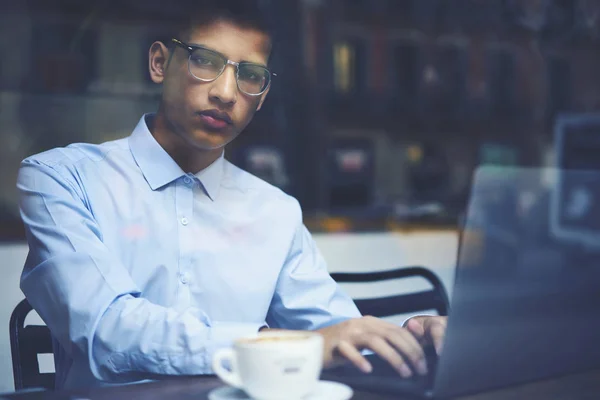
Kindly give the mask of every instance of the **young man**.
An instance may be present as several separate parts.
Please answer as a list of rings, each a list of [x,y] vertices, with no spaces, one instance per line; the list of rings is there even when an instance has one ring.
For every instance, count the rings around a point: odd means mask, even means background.
[[[20,204],[30,250],[21,281],[22,291],[50,328],[55,340],[57,388],[72,388],[133,381],[164,375],[211,373],[210,358],[216,348],[229,345],[233,339],[268,328],[320,331],[326,340],[324,359],[327,366],[344,356],[366,372],[371,368],[359,351],[368,347],[389,361],[403,376],[427,371],[420,343],[431,340],[440,348],[446,320],[438,317],[411,318],[406,329],[371,317],[361,317],[353,302],[330,278],[324,261],[303,224],[298,201],[224,160],[224,148],[245,128],[267,97],[272,76],[267,67],[272,41],[259,13],[250,0],[197,1],[198,7],[189,12],[190,18],[169,43],[154,42],[148,54],[151,79],[164,87],[158,112],[143,116],[130,137],[100,145],[77,144],[39,154],[23,161],[19,176]]]

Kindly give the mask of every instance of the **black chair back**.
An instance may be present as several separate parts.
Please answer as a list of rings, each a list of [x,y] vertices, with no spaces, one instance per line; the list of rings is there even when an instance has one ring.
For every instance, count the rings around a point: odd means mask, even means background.
[[[432,289],[413,293],[400,294],[391,296],[363,299],[354,299],[355,303],[362,314],[378,317],[384,317],[430,310],[435,310],[440,315],[447,315],[449,307],[449,300],[443,284],[434,272],[421,266],[413,266],[384,271],[360,273],[331,273],[332,278],[339,283],[359,283],[374,282],[413,277],[422,277],[432,285]]]
[[[49,328],[43,325],[31,325],[25,326],[25,320],[28,314],[32,311],[32,307],[26,299],[19,303],[12,313],[9,325],[15,390],[34,388],[54,389],[55,381],[55,373],[42,373],[39,366],[38,357],[39,354],[53,354],[52,337]]]

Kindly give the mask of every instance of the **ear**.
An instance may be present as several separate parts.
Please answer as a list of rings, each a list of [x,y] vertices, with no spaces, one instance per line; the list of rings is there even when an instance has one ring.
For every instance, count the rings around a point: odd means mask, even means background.
[[[265,92],[261,95],[261,99],[260,100],[256,111],[260,111],[261,108],[270,90],[270,84],[269,86]]]
[[[151,46],[149,52],[149,70],[150,76],[153,82],[159,84],[163,83],[166,75],[166,71],[170,58],[169,49],[161,42],[156,40]]]

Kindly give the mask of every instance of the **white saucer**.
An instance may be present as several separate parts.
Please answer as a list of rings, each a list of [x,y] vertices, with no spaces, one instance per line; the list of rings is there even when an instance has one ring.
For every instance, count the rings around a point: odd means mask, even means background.
[[[319,381],[316,388],[315,392],[302,399],[305,400],[349,400],[353,395],[353,390],[348,386],[340,383],[328,381]],[[253,400],[245,392],[239,389],[228,386],[224,386],[211,391],[208,396],[209,400]]]

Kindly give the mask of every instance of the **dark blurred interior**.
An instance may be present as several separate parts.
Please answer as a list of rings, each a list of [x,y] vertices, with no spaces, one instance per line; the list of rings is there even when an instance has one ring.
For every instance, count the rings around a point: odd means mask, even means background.
[[[456,226],[465,207],[473,169],[478,165],[549,166],[555,162],[554,139],[556,118],[563,113],[594,113],[600,109],[599,0],[263,0],[278,35],[271,69],[279,73],[264,108],[226,154],[232,161],[299,198],[310,230],[328,229],[323,221],[336,217],[347,217],[351,231],[383,230],[406,224]],[[147,76],[147,55],[150,44],[161,37],[160,31],[177,13],[185,13],[187,0],[103,0],[83,2],[79,0],[11,0],[0,5],[0,90],[0,240],[23,240],[14,185],[20,161],[28,155],[74,142],[101,142],[128,135],[142,113],[155,111],[159,89]]]

